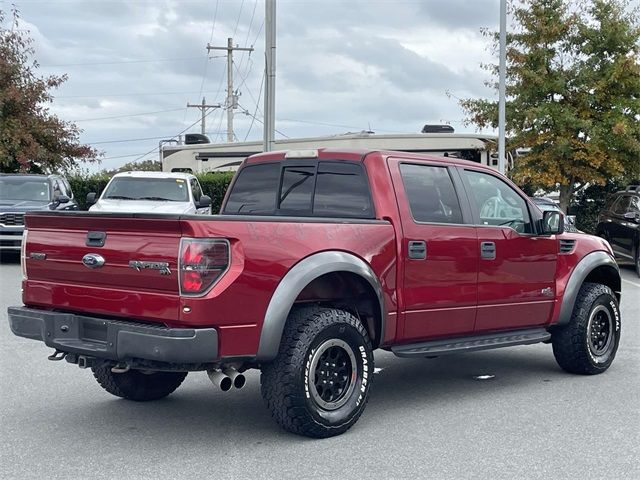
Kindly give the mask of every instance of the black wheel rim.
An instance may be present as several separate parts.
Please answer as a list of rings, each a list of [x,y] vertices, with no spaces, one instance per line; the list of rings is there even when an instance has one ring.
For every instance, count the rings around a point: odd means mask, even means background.
[[[607,307],[603,305],[598,305],[591,313],[589,317],[587,336],[588,345],[590,351],[594,357],[602,357],[608,354],[613,344],[614,323],[611,313]]]
[[[331,339],[326,341],[317,348],[313,354],[309,371],[308,385],[313,401],[321,408],[327,410],[334,410],[339,408],[347,402],[355,388],[357,373],[357,367],[355,355],[352,348],[345,341],[338,339]]]

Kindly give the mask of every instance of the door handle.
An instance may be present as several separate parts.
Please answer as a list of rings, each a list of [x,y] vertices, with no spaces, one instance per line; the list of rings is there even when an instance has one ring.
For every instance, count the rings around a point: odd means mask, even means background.
[[[408,259],[414,259],[419,260],[426,259],[427,252],[426,241],[408,241]]]
[[[496,247],[494,242],[481,242],[480,246],[481,254],[481,258],[488,260],[494,260],[496,257]]]

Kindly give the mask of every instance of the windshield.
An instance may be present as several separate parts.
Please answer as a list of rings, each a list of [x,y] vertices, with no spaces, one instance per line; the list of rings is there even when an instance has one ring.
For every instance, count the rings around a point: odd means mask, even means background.
[[[48,180],[41,178],[17,177],[0,177],[0,200],[25,201],[35,201],[48,203],[50,200],[50,186]]]
[[[102,197],[103,199],[169,201],[185,202],[188,201],[188,188],[186,180],[179,178],[152,178],[118,177],[111,181]]]

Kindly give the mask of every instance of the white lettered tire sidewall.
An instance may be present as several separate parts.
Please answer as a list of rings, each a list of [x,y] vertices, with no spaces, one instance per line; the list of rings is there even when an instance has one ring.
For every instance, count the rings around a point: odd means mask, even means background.
[[[303,376],[304,395],[310,412],[315,422],[328,427],[339,427],[351,421],[360,414],[366,403],[371,383],[373,370],[373,354],[368,341],[356,328],[346,324],[336,324],[330,326],[322,331],[315,337],[306,354],[305,364],[302,372]],[[356,362],[355,388],[348,393],[349,397],[345,403],[335,410],[326,410],[316,403],[311,392],[314,387],[314,373],[311,369],[315,350],[327,341],[332,339],[339,339],[345,341],[352,349]]]
[[[613,344],[603,355],[599,356],[594,355],[589,346],[589,336],[588,327],[585,333],[585,345],[586,351],[594,367],[608,366],[614,358],[618,348],[621,334],[621,323],[619,307],[617,302],[613,296],[609,294],[603,294],[596,298],[588,312],[587,323],[587,328],[589,324],[589,320],[592,316],[592,312],[602,306],[608,311],[613,323],[613,336],[612,340]]]

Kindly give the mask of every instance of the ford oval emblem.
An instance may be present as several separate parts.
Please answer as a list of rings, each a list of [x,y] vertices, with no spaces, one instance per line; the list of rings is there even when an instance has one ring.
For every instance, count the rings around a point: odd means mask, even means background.
[[[105,260],[101,255],[89,253],[85,255],[82,259],[82,263],[87,267],[93,269],[98,268],[104,266]]]

